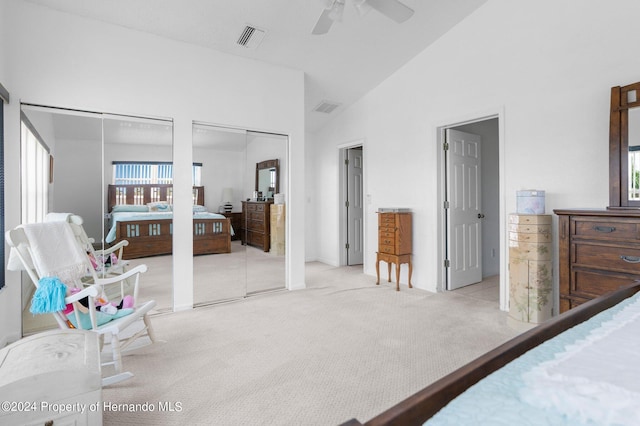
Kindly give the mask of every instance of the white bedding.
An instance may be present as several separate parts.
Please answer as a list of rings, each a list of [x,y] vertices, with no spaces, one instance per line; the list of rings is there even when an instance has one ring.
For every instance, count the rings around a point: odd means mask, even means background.
[[[523,375],[525,386],[521,392],[521,397],[525,402],[544,409],[552,408],[571,418],[576,418],[583,422],[591,421],[603,425],[637,425],[640,421],[640,370],[637,366],[640,350],[640,300],[637,300],[596,329],[592,330],[586,338],[568,346],[565,351],[556,355],[555,359],[546,362],[532,369]]]
[[[616,382],[618,398],[624,386],[631,385],[626,391],[631,392],[619,402],[626,410],[630,399],[637,401],[638,377],[640,365],[637,360],[638,348],[634,340],[638,340],[637,319],[631,323],[625,321],[636,314],[632,311],[640,309],[640,292],[632,297],[547,341],[529,351],[472,386],[428,420],[424,425],[492,425],[517,426],[562,425],[583,425],[598,426],[605,425],[616,419],[607,417],[619,407],[602,392],[605,387],[614,385],[612,379]],[[599,382],[593,395],[598,395],[598,402],[584,400],[572,402],[573,408],[560,397],[553,403],[549,401],[554,393],[563,392],[559,383],[536,383],[536,369],[552,366],[551,374],[557,374],[558,361],[566,360],[565,366],[578,361],[579,367],[559,373],[566,376],[573,375],[572,381],[583,375],[585,380]],[[601,333],[607,333],[607,328],[612,332],[607,334],[618,342],[608,339],[600,339],[603,359],[599,360],[587,368],[582,362],[590,362],[585,358],[579,359],[585,342],[594,340]],[[626,411],[627,418],[616,424],[640,424],[637,414]],[[590,413],[576,414],[576,408],[581,410],[588,409]],[[616,355],[605,355],[609,348]],[[613,323],[620,334],[610,328]],[[624,350],[631,342],[635,347]]]
[[[115,241],[116,237],[116,229],[117,223],[125,221],[137,220],[172,219],[173,212],[115,212],[111,214],[111,224],[110,229],[105,239],[106,243],[111,243]],[[226,217],[222,214],[207,212],[193,212],[193,219],[223,219]],[[230,230],[232,236],[235,235],[232,226]]]

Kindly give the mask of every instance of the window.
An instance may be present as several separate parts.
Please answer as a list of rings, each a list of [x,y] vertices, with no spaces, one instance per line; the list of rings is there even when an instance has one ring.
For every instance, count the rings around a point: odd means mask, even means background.
[[[22,200],[22,223],[34,223],[43,221],[48,209],[49,184],[52,177],[50,165],[53,160],[49,153],[48,147],[23,113],[21,119],[21,138],[22,142],[21,158],[22,174],[21,178]]]
[[[276,183],[276,172],[275,168],[271,168],[273,169],[270,169],[270,189],[271,191],[275,191]]]
[[[628,191],[629,190],[628,198],[631,200],[636,200],[640,199],[640,146],[629,146],[629,150],[628,159],[629,163],[628,166],[629,175],[628,179],[629,185]]]
[[[164,162],[141,162],[113,161],[113,184],[117,185],[132,184],[173,184],[173,167],[172,163]],[[193,185],[201,186],[201,173],[202,163],[193,163],[192,178]]]
[[[4,235],[4,229],[5,217],[4,213],[5,209],[4,198],[4,103],[9,101],[9,94],[2,84],[0,84],[0,235]],[[5,286],[5,274],[0,275],[0,289]],[[4,243],[0,247],[0,258],[4,259]]]

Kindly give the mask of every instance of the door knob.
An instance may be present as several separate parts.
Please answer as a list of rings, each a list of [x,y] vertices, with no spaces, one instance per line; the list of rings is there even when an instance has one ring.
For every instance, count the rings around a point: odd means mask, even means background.
[[[477,217],[480,219],[484,218],[485,216],[484,214],[480,213],[478,213]]]

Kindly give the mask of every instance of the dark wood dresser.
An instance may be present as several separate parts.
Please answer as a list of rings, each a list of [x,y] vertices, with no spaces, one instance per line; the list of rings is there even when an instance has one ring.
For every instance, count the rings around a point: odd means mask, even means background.
[[[242,201],[242,224],[243,228],[241,234],[242,243],[260,248],[267,252],[270,250],[270,207],[273,201]]]
[[[619,210],[557,209],[553,211],[559,217],[558,230],[559,238],[559,274],[560,308],[561,313],[594,298],[640,279],[640,210]]]

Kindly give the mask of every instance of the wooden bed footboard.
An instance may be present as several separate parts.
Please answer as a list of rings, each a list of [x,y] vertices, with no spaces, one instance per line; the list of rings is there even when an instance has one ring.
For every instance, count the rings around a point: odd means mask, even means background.
[[[172,254],[172,238],[173,228],[171,219],[158,219],[154,220],[141,220],[117,222],[115,243],[126,239],[129,243],[124,252],[124,258],[129,259],[167,254]],[[193,254],[215,254],[231,252],[231,226],[229,218],[221,218],[217,219],[193,219]]]
[[[585,303],[558,316],[516,337],[428,386],[379,415],[364,423],[354,419],[342,424],[344,426],[414,425],[421,425],[438,412],[451,401],[470,387],[482,379],[536,346],[583,322],[640,291],[640,283],[636,282]]]

